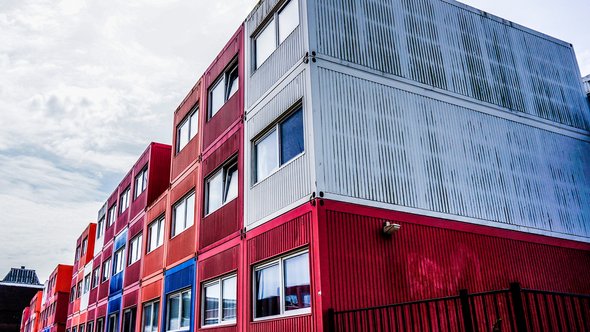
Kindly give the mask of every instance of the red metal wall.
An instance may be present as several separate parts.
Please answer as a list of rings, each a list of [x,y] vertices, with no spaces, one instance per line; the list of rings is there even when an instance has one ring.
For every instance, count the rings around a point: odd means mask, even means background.
[[[196,223],[171,239],[170,236],[171,232],[171,220],[167,225],[164,242],[166,246],[166,270],[186,260],[195,256],[196,252]],[[186,174],[184,178],[180,179],[177,183],[172,184],[169,194],[170,215],[172,215],[172,207],[181,198],[191,191],[195,190],[195,209],[194,214],[196,219],[198,212],[199,189],[195,187],[198,174],[198,167],[196,171]]]
[[[131,204],[133,193],[131,183],[132,183],[133,177],[132,171],[130,170],[120,183],[118,187],[118,192],[119,194],[117,208],[117,220],[115,224],[115,229],[114,236],[118,235],[127,225],[129,221],[130,211],[130,207],[121,213],[121,205],[120,196],[124,191],[127,187],[131,188],[129,195],[130,202]]]
[[[173,143],[171,151],[172,156],[170,174],[170,183],[177,182],[177,178],[199,159],[200,149],[200,140],[202,129],[202,117],[199,115],[199,127],[197,135],[180,151],[176,155],[177,134],[176,129],[180,123],[195,106],[198,106],[200,115],[207,110],[205,106],[199,104],[201,97],[201,79],[194,86],[174,113],[173,134]]]
[[[127,248],[126,253],[127,254],[125,271],[124,272],[124,288],[135,284],[139,282],[141,269],[142,257],[137,261],[130,265],[127,265],[129,261],[130,249],[130,243],[138,234],[143,233],[144,224],[145,220],[145,212],[141,212],[129,227],[128,233],[128,237],[126,247]],[[145,247],[142,246],[142,250],[145,251]],[[143,234],[142,236],[142,242],[143,240]]]
[[[99,286],[98,294],[97,298],[97,302],[100,302],[108,297],[109,289],[110,278],[103,282],[102,281],[102,266],[101,269],[101,282]],[[102,252],[102,260],[103,264],[107,259],[111,259],[111,267],[112,269],[112,260],[111,258],[113,249],[113,243],[111,240],[111,243],[106,246],[105,247]]]
[[[172,147],[168,145],[156,143],[151,143],[150,148],[150,156],[148,174],[147,202],[145,202],[144,209],[151,204],[164,192],[169,188],[170,179],[171,155]],[[138,169],[139,172],[142,169]]]
[[[590,244],[581,243],[416,215],[328,201],[324,201],[325,205],[320,214],[322,249],[326,255],[322,261],[322,290],[325,308],[332,307],[337,311],[389,304],[458,294],[459,289],[467,289],[471,292],[504,289],[511,282],[518,281],[526,288],[586,294],[590,292],[590,278],[579,278],[590,274]],[[381,231],[385,220],[401,224],[401,229],[390,237],[382,236]]]
[[[164,267],[164,262],[165,248],[167,241],[165,240],[163,245],[152,251],[146,254],[148,237],[148,225],[162,215],[165,215],[164,230],[164,234],[169,234],[170,214],[167,210],[169,205],[168,198],[168,192],[166,192],[157,199],[148,209],[146,213],[146,217],[144,218],[143,237],[143,249],[141,263],[142,266],[141,271],[141,278],[144,279],[148,278],[156,274],[161,274]]]
[[[106,247],[108,243],[114,239],[115,231],[115,224],[113,224],[109,227],[107,226],[109,222],[109,220],[106,221],[105,228],[104,243],[104,247]],[[108,219],[108,212],[111,207],[116,203],[118,208],[118,199],[119,193],[118,189],[115,189],[115,190],[111,195],[107,201],[107,218]]]

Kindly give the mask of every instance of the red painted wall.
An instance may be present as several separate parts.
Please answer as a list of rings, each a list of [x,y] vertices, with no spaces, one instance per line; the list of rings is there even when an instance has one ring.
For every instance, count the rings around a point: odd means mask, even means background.
[[[141,278],[146,279],[154,275],[162,273],[164,266],[165,247],[167,243],[166,239],[163,245],[146,254],[148,237],[148,228],[149,224],[164,214],[165,218],[164,227],[164,234],[169,234],[170,214],[167,210],[169,205],[168,198],[168,193],[167,191],[159,197],[148,209],[146,213],[146,217],[144,218],[143,237],[143,249],[141,263]]]
[[[133,175],[131,169],[123,179],[120,183],[118,187],[118,192],[119,194],[117,208],[117,220],[115,224],[115,229],[114,233],[115,237],[126,227],[130,219],[130,208],[128,208],[121,212],[121,200],[120,196],[128,187],[132,189],[131,184],[133,180]],[[131,204],[133,193],[130,189],[130,206]]]
[[[140,278],[141,266],[142,257],[137,261],[130,265],[127,265],[129,261],[130,250],[129,250],[131,241],[139,234],[142,234],[142,242],[143,240],[143,230],[145,219],[145,212],[141,212],[137,217],[135,221],[129,226],[128,237],[126,247],[127,248],[126,253],[126,265],[125,269],[124,274],[124,288],[138,283]],[[146,249],[143,246],[142,249]]]
[[[110,222],[108,219],[108,212],[109,210],[113,205],[118,203],[119,192],[117,187],[108,199],[107,202],[107,224],[105,225],[104,246],[105,247],[106,247],[108,243],[113,241],[112,240],[114,239],[115,231],[115,223],[113,223],[109,228],[108,225]]]
[[[166,270],[186,260],[195,256],[196,252],[196,225],[194,224],[173,238],[170,238],[171,230],[171,218],[168,223],[164,241],[166,248]],[[172,207],[180,199],[193,190],[195,191],[195,207],[194,216],[198,215],[198,208],[199,190],[196,186],[196,179],[198,175],[198,168],[195,172],[187,173],[184,178],[180,179],[177,183],[172,184],[169,195],[169,206],[170,215],[172,215]]]
[[[101,268],[101,278],[100,280],[101,282],[99,286],[98,294],[97,298],[97,302],[100,302],[108,297],[109,290],[109,286],[110,278],[103,282],[102,279],[102,266]],[[113,243],[112,241],[103,249],[101,257],[102,263],[104,263],[107,259],[111,259],[111,270],[112,268],[112,259]]]

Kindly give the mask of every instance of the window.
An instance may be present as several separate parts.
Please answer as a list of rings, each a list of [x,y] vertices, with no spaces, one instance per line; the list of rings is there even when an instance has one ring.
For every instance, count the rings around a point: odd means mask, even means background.
[[[186,229],[194,224],[194,218],[195,196],[193,191],[174,205],[173,210],[173,214],[171,238],[175,236]]]
[[[191,290],[190,289],[175,293],[168,296],[167,305],[168,310],[167,315],[167,321],[166,323],[167,331],[178,331],[189,330],[190,326],[191,297]]]
[[[110,267],[111,259],[109,258],[103,263],[102,268],[102,282],[104,282],[109,279],[110,275]]]
[[[159,305],[159,301],[154,301],[147,303],[143,306],[143,318],[142,320],[143,332],[158,332],[158,325]]]
[[[81,324],[82,325],[79,325],[78,331],[80,332],[84,332],[85,330],[85,325]]]
[[[86,236],[83,240],[82,245],[81,251],[81,255],[87,254],[86,253],[87,251],[88,239]]]
[[[76,298],[79,298],[81,296],[82,292],[82,285],[83,281],[81,281],[83,280],[79,281],[76,287]]]
[[[237,277],[235,274],[230,276],[205,283],[203,287],[202,324],[204,326],[227,323],[236,323],[236,305],[237,293],[236,289]]]
[[[108,332],[117,332],[118,330],[118,313],[114,313],[114,314],[109,315],[108,320]]]
[[[142,235],[141,233],[135,237],[130,241],[129,250],[129,260],[128,265],[130,265],[136,262],[140,259],[142,242]]]
[[[233,161],[228,164],[212,175],[206,180],[206,193],[205,191],[206,202],[205,213],[209,214],[220,208],[220,207],[238,196],[238,172],[237,161]]]
[[[92,289],[96,288],[98,286],[99,282],[100,271],[99,273],[100,268],[98,266],[97,268],[93,270],[92,275]]]
[[[140,194],[144,192],[147,187],[147,175],[148,175],[147,171],[147,167],[146,165],[135,178],[134,185],[134,199],[138,197]]]
[[[130,191],[129,187],[127,187],[120,196],[120,213],[123,213],[129,206],[129,191]]]
[[[309,267],[309,256],[307,251],[283,257],[263,265],[254,269],[254,292],[255,296],[254,303],[254,318],[273,316],[298,313],[310,313],[311,301]]]
[[[235,62],[225,70],[210,88],[208,93],[209,99],[209,106],[208,119],[212,118],[233,95],[239,88],[238,66],[237,62]]]
[[[258,35],[254,38],[254,69],[258,68],[291,33],[299,24],[299,15],[298,0],[291,0],[276,13]]]
[[[97,228],[96,231],[96,239],[100,239],[102,236],[104,232],[105,217],[102,217],[98,222]]]
[[[180,152],[190,141],[198,132],[198,107],[195,107],[181,122],[177,128],[177,136],[176,153]]]
[[[77,332],[77,326],[73,326],[75,327],[72,327],[72,332]]]
[[[87,332],[94,332],[93,328],[94,326],[94,321],[91,321],[87,323],[87,329],[86,327]]]
[[[125,247],[123,247],[116,251],[113,257],[113,268],[114,266],[113,275],[114,275],[123,271],[124,265],[124,251]]]
[[[164,234],[164,216],[162,216],[157,219],[148,225],[148,236],[147,247],[148,245],[147,252],[149,253],[163,244]]]
[[[81,247],[79,246],[76,247],[75,257],[75,261],[76,263],[81,256]]]
[[[271,128],[263,137],[254,143],[255,164],[255,182],[258,182],[268,176],[281,166],[292,160],[304,151],[303,114],[302,108],[298,107],[295,112],[291,114]]]
[[[104,332],[104,318],[99,318],[96,322],[96,332]]]
[[[130,309],[126,309],[123,313],[122,332],[134,332],[135,330],[135,323],[136,311],[135,307]]]
[[[116,219],[116,204],[113,204],[110,209],[109,207],[108,213],[108,217],[107,222],[108,222],[107,226],[109,227],[115,223]]]
[[[90,291],[91,281],[91,275],[89,272],[84,278],[84,294],[88,293],[89,289]]]
[[[71,287],[70,296],[70,302],[73,302],[76,296],[76,287],[75,285]]]

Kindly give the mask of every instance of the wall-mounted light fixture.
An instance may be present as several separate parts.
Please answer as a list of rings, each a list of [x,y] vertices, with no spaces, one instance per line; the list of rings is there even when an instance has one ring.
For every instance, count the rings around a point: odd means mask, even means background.
[[[393,223],[389,221],[385,221],[383,225],[383,229],[382,230],[384,235],[390,235],[399,230],[400,230],[401,226],[400,224]]]

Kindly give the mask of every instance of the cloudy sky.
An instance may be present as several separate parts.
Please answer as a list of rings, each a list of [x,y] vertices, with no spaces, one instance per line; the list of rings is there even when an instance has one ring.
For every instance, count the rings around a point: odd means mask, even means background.
[[[45,279],[57,263],[72,263],[75,240],[87,223],[95,220],[97,211],[124,174],[151,141],[169,143],[171,139],[172,112],[258,0],[0,0],[0,211],[0,279],[12,267],[24,265],[36,269],[41,280]],[[465,0],[466,3],[574,44],[583,74],[590,74],[590,44],[589,31],[581,29],[590,12],[590,0],[549,1],[545,0]]]

